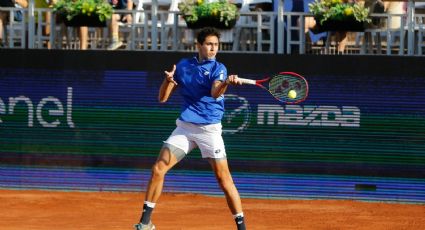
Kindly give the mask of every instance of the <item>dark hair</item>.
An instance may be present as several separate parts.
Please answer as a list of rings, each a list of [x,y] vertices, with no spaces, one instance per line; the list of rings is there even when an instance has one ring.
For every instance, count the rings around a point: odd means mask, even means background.
[[[199,44],[203,44],[204,40],[205,42],[206,37],[211,36],[216,36],[219,40],[220,38],[220,34],[219,30],[213,27],[204,27],[198,32],[197,37],[197,41]]]

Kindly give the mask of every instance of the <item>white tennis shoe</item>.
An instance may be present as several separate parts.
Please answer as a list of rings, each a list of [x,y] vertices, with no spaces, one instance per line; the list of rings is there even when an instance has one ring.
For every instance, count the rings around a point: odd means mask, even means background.
[[[150,220],[149,224],[145,225],[141,223],[139,223],[135,225],[134,226],[135,230],[154,230],[156,229],[152,222]]]
[[[120,41],[113,41],[107,48],[107,50],[114,50],[119,49],[122,45],[123,47],[123,43]]]

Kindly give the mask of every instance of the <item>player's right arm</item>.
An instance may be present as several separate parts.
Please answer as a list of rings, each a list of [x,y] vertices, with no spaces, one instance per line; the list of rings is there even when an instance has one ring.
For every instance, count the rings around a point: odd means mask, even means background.
[[[213,98],[217,98],[221,96],[226,92],[228,85],[240,85],[242,84],[237,75],[229,75],[225,81],[221,81],[219,80],[214,81],[211,91],[211,95]]]
[[[177,85],[177,83],[174,79],[174,74],[176,70],[176,65],[173,65],[173,69],[170,71],[164,71],[165,75],[165,77],[161,85],[159,92],[158,99],[160,103],[164,103],[167,102],[167,101],[175,89]]]

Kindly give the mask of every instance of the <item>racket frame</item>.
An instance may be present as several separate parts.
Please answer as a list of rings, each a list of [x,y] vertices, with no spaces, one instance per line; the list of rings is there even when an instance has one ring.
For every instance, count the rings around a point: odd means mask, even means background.
[[[270,92],[275,99],[276,99],[281,102],[288,104],[297,104],[303,102],[307,98],[309,91],[309,86],[307,80],[302,76],[301,75],[294,72],[281,72],[278,74],[287,75],[291,75],[297,77],[298,77],[303,81],[304,81],[306,89],[305,90],[305,96],[302,98],[298,100],[294,101],[284,101],[276,97],[271,93],[268,88],[263,85],[263,83],[267,82],[273,77],[268,77],[263,79],[257,80],[243,78],[239,78],[239,80],[243,83],[241,84],[255,85],[264,89]]]

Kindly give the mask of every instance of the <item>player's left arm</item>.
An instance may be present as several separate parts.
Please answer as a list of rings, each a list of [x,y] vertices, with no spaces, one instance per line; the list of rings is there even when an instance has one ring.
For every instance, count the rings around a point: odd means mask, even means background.
[[[158,98],[158,99],[160,103],[164,103],[168,101],[169,98],[176,88],[177,87],[177,83],[174,79],[174,75],[176,71],[176,65],[173,65],[173,67],[171,71],[164,71],[165,75],[165,77],[160,87]]]

